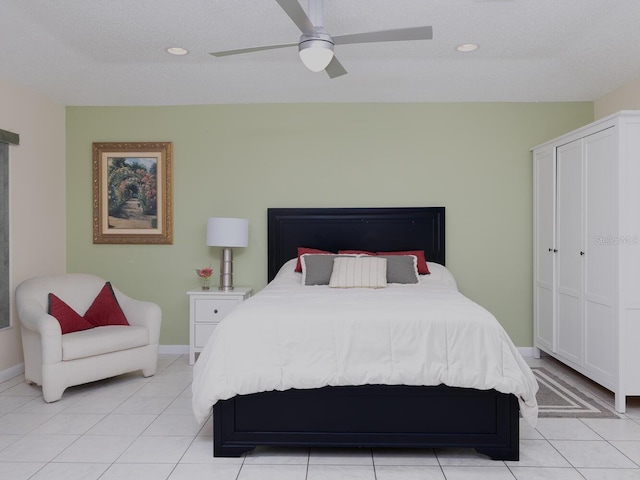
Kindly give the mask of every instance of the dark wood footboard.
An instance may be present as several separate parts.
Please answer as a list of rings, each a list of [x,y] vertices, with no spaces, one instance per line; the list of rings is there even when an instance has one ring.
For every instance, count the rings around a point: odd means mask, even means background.
[[[315,447],[471,447],[495,460],[519,460],[519,411],[516,397],[491,390],[479,390],[438,386],[433,387],[368,385],[363,386],[329,387],[307,390],[292,390],[244,395],[218,402],[213,408],[214,442],[214,456],[238,456],[260,445]]]

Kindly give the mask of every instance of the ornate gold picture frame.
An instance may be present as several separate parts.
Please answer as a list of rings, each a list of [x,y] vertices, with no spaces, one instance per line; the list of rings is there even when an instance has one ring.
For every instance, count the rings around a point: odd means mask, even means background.
[[[93,143],[93,244],[173,244],[172,194],[172,142],[136,142],[134,143]]]

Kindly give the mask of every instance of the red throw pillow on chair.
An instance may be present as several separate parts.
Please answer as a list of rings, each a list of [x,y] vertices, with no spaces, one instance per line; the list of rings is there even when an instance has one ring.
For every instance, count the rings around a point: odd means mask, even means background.
[[[49,293],[48,304],[48,308],[47,312],[58,320],[63,334],[94,328],[94,325],[74,311],[73,309],[53,293]]]
[[[110,282],[106,282],[104,286],[97,296],[83,317],[94,326],[119,325],[123,325],[128,326],[129,324],[120,306],[117,301]]]

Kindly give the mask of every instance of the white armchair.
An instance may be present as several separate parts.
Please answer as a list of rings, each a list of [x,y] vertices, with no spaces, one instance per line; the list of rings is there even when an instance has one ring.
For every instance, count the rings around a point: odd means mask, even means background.
[[[161,310],[157,304],[132,299],[113,287],[117,300],[130,325],[126,326],[114,325],[102,326],[63,335],[58,321],[47,313],[49,293],[53,293],[81,315],[86,311],[105,284],[105,280],[94,274],[69,274],[40,276],[24,281],[16,289],[16,305],[20,321],[25,365],[25,380],[42,386],[43,397],[46,402],[58,401],[67,387],[73,386],[140,370],[145,377],[154,375],[156,371],[161,320]]]

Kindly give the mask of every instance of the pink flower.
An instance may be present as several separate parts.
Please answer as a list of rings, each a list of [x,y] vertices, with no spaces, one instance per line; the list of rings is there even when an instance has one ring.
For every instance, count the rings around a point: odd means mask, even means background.
[[[196,269],[196,274],[200,277],[204,278],[208,278],[212,276],[213,274],[213,269],[210,267],[203,267],[205,268]]]

